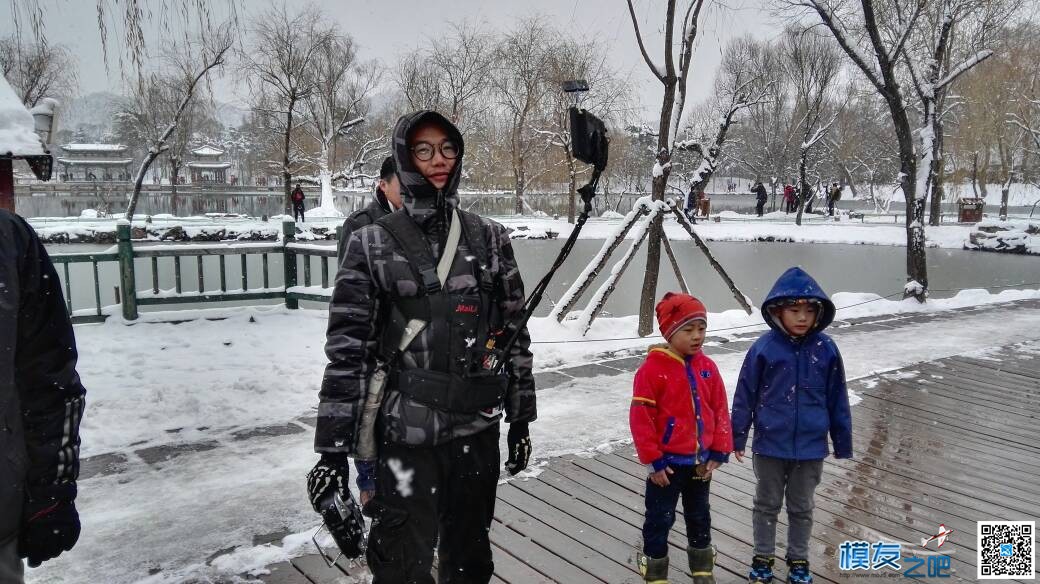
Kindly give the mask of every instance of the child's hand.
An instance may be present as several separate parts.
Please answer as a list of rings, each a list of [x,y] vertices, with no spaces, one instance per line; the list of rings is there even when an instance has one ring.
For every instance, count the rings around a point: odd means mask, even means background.
[[[665,467],[665,469],[650,474],[649,478],[652,483],[660,487],[665,487],[669,486],[670,482],[667,476],[675,473],[670,467]]]
[[[742,463],[743,461],[745,451],[743,450],[739,450],[741,451],[734,451],[733,454],[737,461]]]
[[[711,477],[712,471],[720,467],[722,463],[718,461],[714,460],[710,460],[706,462],[705,469],[706,470],[705,475],[707,477]]]

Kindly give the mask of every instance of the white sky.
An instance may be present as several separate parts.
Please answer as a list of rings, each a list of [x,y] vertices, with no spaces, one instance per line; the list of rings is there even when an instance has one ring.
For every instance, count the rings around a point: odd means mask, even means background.
[[[645,115],[652,118],[660,106],[662,87],[650,74],[640,55],[624,0],[443,0],[436,2],[425,0],[343,1],[326,0],[314,2],[356,39],[364,59],[375,59],[391,67],[401,54],[448,29],[447,23],[466,19],[501,31],[508,30],[519,18],[531,14],[544,14],[552,24],[583,37],[600,36],[611,49],[611,59],[621,71],[629,74]],[[38,0],[44,11],[48,40],[68,45],[80,63],[79,77],[83,94],[105,90],[118,92],[120,84],[119,65],[111,48],[109,55],[109,71],[105,68],[98,26],[95,0]],[[728,0],[724,8],[720,2],[710,0],[702,17],[702,29],[694,62],[694,75],[689,82],[690,106],[708,95],[721,52],[728,40],[749,33],[759,38],[773,38],[782,27],[773,22],[768,13],[769,0]],[[648,50],[658,62],[663,61],[663,38],[661,31],[665,4],[660,0],[635,0],[642,32],[647,36]],[[224,81],[217,83],[219,100],[235,103],[236,84],[226,75]],[[247,18],[269,6],[267,2],[242,0],[240,13]],[[223,3],[210,2],[215,21],[228,10]],[[0,20],[0,35],[8,34],[14,29],[8,17]],[[149,45],[157,47],[162,35],[154,25]],[[158,5],[153,0],[144,5]]]

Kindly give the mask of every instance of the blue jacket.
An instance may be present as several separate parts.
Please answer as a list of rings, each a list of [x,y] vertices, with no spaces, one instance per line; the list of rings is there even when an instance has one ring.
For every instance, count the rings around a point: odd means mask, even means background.
[[[772,329],[757,340],[746,355],[736,388],[731,416],[735,451],[745,451],[750,426],[754,423],[755,433],[752,452],[772,457],[799,460],[816,460],[825,458],[829,452],[827,438],[829,432],[836,458],[850,458],[852,454],[852,424],[842,359],[834,340],[822,332],[834,319],[835,307],[814,279],[801,268],[788,269],[778,280],[762,305],[762,316]],[[769,313],[768,308],[783,299],[816,298],[823,306],[814,328],[802,338],[791,337]]]

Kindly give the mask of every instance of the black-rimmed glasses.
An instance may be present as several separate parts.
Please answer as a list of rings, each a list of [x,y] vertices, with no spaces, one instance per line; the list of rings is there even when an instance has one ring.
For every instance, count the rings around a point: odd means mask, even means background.
[[[458,145],[451,141],[444,141],[438,146],[425,142],[420,142],[411,147],[411,151],[417,159],[424,162],[432,159],[434,155],[435,151],[439,151],[442,156],[446,159],[452,160],[457,158],[459,153]]]

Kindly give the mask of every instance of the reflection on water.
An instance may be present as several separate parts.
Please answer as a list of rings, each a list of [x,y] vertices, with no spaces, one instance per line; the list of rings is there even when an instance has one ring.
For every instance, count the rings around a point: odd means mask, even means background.
[[[841,291],[872,292],[885,296],[900,291],[905,281],[905,249],[900,247],[823,244],[714,242],[710,248],[738,286],[757,306],[781,273],[796,264],[810,272],[828,294]],[[942,249],[928,249],[929,274],[935,299],[954,295],[947,290],[1008,286],[1038,281],[1040,261],[1034,257]],[[692,293],[702,299],[712,313],[739,308],[731,293],[691,241],[672,242],[678,263]],[[517,240],[512,243],[527,287],[531,289],[550,267],[563,242],[559,240]],[[601,240],[578,240],[571,255],[551,283],[537,315],[544,316],[603,245]],[[605,307],[605,315],[636,315],[645,267],[645,251],[639,251]],[[73,307],[77,309],[95,306],[90,263],[71,264]],[[102,306],[113,304],[118,278],[116,263],[100,264]],[[198,269],[195,257],[181,258],[182,288],[186,291],[198,290]],[[203,257],[203,278],[207,290],[219,289],[219,259],[215,256]],[[138,291],[152,289],[151,260],[140,258],[135,263]],[[159,289],[173,289],[175,282],[173,258],[159,258]],[[238,256],[229,256],[226,261],[228,289],[241,288],[241,264]],[[668,290],[680,289],[668,261],[663,258],[657,296]],[[260,255],[247,256],[247,269],[250,287],[260,287],[262,266]],[[281,255],[269,255],[269,283],[273,287],[282,285]],[[108,246],[88,245],[51,245],[47,248],[53,253],[98,251]],[[320,258],[311,258],[313,285],[321,284]],[[579,303],[580,308],[605,279],[602,275]],[[300,265],[299,274],[301,286],[304,271]]]

